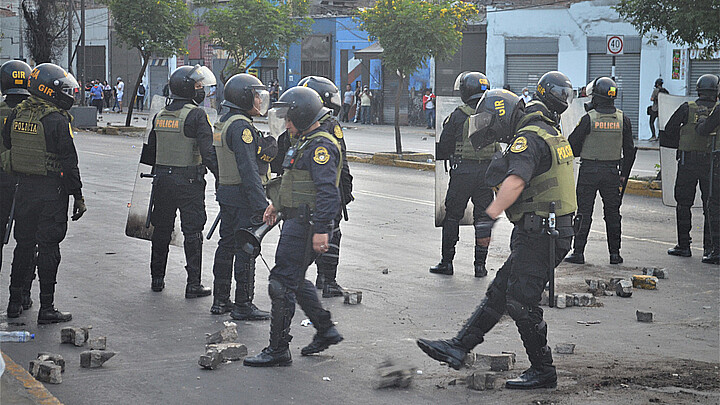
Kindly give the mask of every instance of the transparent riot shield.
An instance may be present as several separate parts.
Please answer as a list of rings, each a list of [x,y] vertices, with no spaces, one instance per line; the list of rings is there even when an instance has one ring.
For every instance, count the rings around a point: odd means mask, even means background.
[[[590,101],[590,97],[585,97],[581,98],[576,98],[569,104],[567,109],[561,116],[560,123],[563,136],[567,139],[576,127],[586,112],[584,108],[584,104]],[[576,157],[574,164],[574,178],[577,183],[579,168],[579,158]]]
[[[660,147],[660,158],[662,189],[662,196],[663,204],[669,206],[673,207],[677,205],[674,195],[674,189],[677,172],[677,163],[676,156],[677,150],[673,148]],[[660,131],[664,131],[666,125],[670,118],[680,105],[684,103],[695,99],[694,97],[684,96],[677,96],[661,93],[658,96],[658,126]],[[701,192],[696,189],[696,196],[694,206],[702,206]]]
[[[436,160],[435,169],[435,227],[441,227],[445,216],[445,207],[444,203],[449,183],[449,162],[444,160]],[[439,142],[443,127],[444,120],[448,116],[459,106],[463,104],[462,100],[458,97],[444,96],[438,96],[436,99],[436,115],[438,119],[436,127],[436,134],[435,138],[436,144]],[[473,209],[472,201],[469,202],[460,225],[473,225],[473,220],[472,211]]]

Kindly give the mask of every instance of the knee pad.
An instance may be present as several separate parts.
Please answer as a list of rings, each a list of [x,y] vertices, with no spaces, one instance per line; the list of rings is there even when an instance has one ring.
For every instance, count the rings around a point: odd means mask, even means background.
[[[507,298],[507,302],[506,306],[508,313],[511,317],[516,323],[527,322],[531,320],[530,313],[530,307],[527,305],[521,303],[514,299],[515,298]]]
[[[268,290],[269,295],[272,300],[279,299],[283,299],[287,291],[287,289],[279,280],[269,279]]]

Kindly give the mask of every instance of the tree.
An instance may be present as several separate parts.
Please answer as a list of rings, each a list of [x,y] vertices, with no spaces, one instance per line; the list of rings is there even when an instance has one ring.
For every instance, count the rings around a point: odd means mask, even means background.
[[[152,55],[167,57],[174,55],[183,50],[185,39],[191,29],[193,24],[191,16],[185,0],[102,0],[108,7],[113,17],[114,27],[121,42],[131,48],[137,49],[142,57],[143,64],[132,91],[125,125],[130,126],[134,104],[133,101]]]
[[[67,26],[67,14],[65,11],[65,2],[53,0],[23,0],[21,5],[24,19],[26,23],[25,32],[26,44],[32,58],[36,64],[47,63],[57,59],[57,56],[64,44]]]
[[[310,25],[314,22],[310,17],[301,17],[307,14],[307,0],[297,0],[286,3],[275,3],[269,0],[231,0],[220,5],[217,0],[196,1],[197,6],[209,7],[201,17],[209,29],[208,40],[218,47],[226,51],[227,55],[220,75],[223,82],[234,74],[243,72],[260,58],[279,58],[290,45],[310,33]]]
[[[398,73],[399,82],[395,103],[395,129],[396,153],[401,154],[402,148],[399,124],[399,111],[400,97],[405,78],[413,73],[432,57],[438,60],[446,60],[454,54],[462,40],[462,31],[469,19],[478,14],[478,8],[473,4],[460,1],[451,2],[443,0],[436,2],[429,2],[418,0],[379,0],[372,8],[360,9],[356,18],[359,22],[360,28],[369,33],[369,39],[380,43],[383,48],[382,61],[387,71]]]
[[[648,35],[651,43],[656,43],[657,37],[652,31],[656,31],[665,35],[668,41],[682,45],[687,45],[694,50],[704,46],[703,56],[709,57],[720,50],[720,3],[716,0],[621,0],[614,8],[619,14],[639,31],[641,35]]]

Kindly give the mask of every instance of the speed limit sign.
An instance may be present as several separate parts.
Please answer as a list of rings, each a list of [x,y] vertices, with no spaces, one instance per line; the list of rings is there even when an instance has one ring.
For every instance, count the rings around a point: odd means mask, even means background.
[[[606,38],[606,43],[607,47],[606,54],[611,55],[622,55],[624,47],[624,36],[620,35],[607,35]]]

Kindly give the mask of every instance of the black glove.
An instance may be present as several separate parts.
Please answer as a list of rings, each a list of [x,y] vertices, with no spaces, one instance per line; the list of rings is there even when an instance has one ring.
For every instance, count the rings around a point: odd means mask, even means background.
[[[79,197],[75,197],[73,207],[73,213],[72,217],[71,217],[73,221],[76,221],[82,217],[83,215],[87,210],[84,200],[85,199],[81,196]]]
[[[486,219],[480,220],[474,223],[476,239],[482,239],[491,237],[491,234],[493,226],[496,221],[495,219]]]

